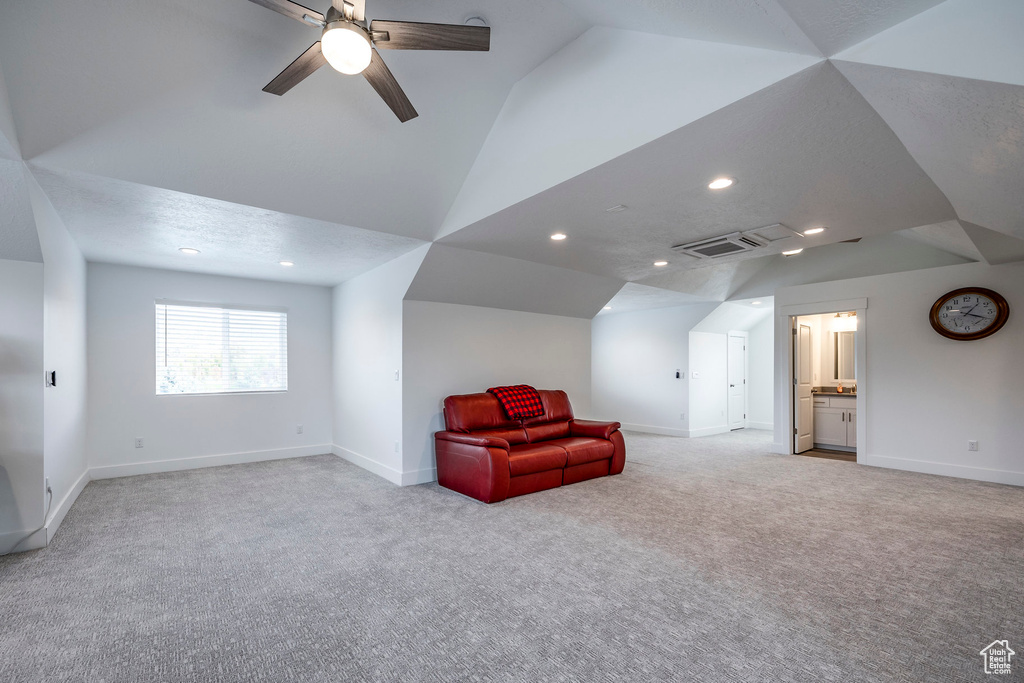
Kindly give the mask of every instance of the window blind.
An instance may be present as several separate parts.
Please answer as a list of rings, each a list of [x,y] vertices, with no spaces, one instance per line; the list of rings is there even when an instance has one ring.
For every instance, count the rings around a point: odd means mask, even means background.
[[[157,395],[176,394],[201,394],[282,391],[287,390],[287,313],[283,311],[156,302],[156,391]]]

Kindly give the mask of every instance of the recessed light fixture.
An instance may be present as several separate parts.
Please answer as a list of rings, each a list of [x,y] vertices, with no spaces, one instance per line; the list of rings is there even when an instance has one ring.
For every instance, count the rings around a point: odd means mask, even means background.
[[[196,255],[202,253],[198,249],[190,248],[186,248],[182,247],[184,248],[179,248],[179,251],[185,254],[190,255]]]
[[[790,256],[798,254],[802,252],[803,250],[801,247],[800,249],[796,249],[784,251],[783,250],[782,255],[786,256]]]
[[[753,305],[760,305],[763,303],[760,301],[754,301],[750,303]]]
[[[291,267],[295,265],[294,262],[284,260],[279,262],[280,265],[283,266],[287,267]]]
[[[727,177],[720,177],[715,179],[708,185],[709,189],[717,190],[727,188],[731,186],[735,183],[735,179]]]
[[[605,306],[604,305],[603,310],[610,310],[613,308],[610,306]]]
[[[803,235],[808,236],[822,233],[828,228],[824,226],[820,226],[822,227],[817,227],[808,229],[803,232]]]
[[[608,213],[614,213],[621,212],[629,208],[625,205],[619,204],[606,209],[605,211]]]
[[[667,261],[655,261],[653,265],[657,267],[661,267],[669,265]]]
[[[556,241],[561,241],[566,239],[567,235],[563,233],[555,233],[550,236],[550,239]]]

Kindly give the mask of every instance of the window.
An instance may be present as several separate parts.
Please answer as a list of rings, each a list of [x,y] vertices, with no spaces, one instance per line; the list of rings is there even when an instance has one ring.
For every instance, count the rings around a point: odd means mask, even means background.
[[[193,304],[158,301],[156,305],[156,391],[157,395],[229,393],[287,391],[287,312],[275,310]]]

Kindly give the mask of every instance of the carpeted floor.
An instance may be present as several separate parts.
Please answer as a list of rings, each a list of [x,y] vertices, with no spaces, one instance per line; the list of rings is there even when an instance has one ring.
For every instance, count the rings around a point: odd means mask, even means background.
[[[859,466],[837,461],[769,454],[766,433],[750,431],[692,440],[628,433],[625,473],[487,506],[433,485],[398,488],[331,455],[93,482],[85,489],[49,548],[0,558],[0,681],[176,682],[311,681],[985,681],[979,650],[1004,637],[1021,654],[1008,681],[1024,679],[1024,489]]]

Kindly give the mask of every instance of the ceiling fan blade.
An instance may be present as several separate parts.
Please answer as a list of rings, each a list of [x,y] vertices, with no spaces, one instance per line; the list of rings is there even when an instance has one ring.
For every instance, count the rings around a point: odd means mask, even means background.
[[[371,64],[362,72],[365,78],[403,123],[418,116],[418,114],[385,63],[376,50],[372,50]]]
[[[365,21],[365,0],[332,0],[332,5],[337,11],[343,15],[345,15],[345,4],[352,6],[352,18],[357,21]]]
[[[251,2],[275,11],[309,25],[315,25],[302,18],[308,16],[317,21],[322,25],[326,18],[321,13],[305,7],[289,0],[250,0]]]
[[[297,58],[266,86],[262,91],[281,96],[287,92],[322,66],[327,63],[321,51],[321,43],[317,41],[301,55]]]
[[[484,26],[475,26],[375,20],[370,24],[370,30],[375,46],[379,49],[431,50],[489,51],[490,27]]]

